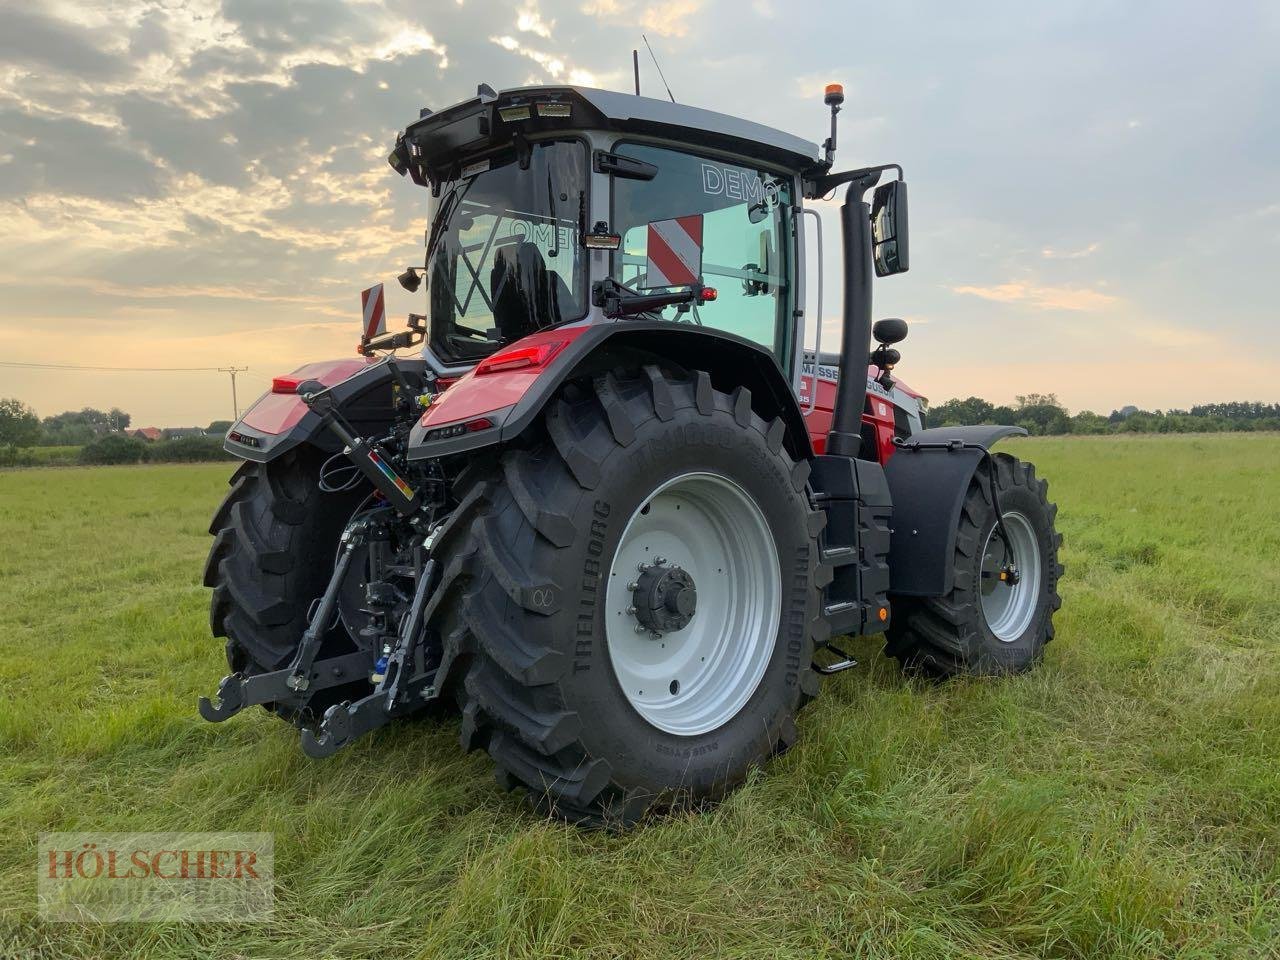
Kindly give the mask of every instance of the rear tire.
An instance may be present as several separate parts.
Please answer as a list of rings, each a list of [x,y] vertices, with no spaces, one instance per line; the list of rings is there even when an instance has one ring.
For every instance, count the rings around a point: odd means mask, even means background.
[[[1061,537],[1055,530],[1056,505],[1047,500],[1048,483],[1035,477],[1034,466],[1004,454],[992,454],[997,495],[1005,525],[1015,543],[1014,557],[1024,579],[1011,587],[991,577],[1003,554],[990,488],[987,463],[982,464],[970,482],[961,511],[953,558],[953,589],[940,598],[894,598],[894,622],[887,634],[886,653],[898,659],[905,669],[942,677],[965,673],[983,675],[1023,672],[1038,662],[1054,633],[1052,617],[1062,603],[1056,586],[1063,569],[1057,560]]]
[[[251,675],[281,669],[290,663],[307,626],[308,612],[313,602],[323,593],[333,569],[335,553],[343,527],[368,491],[359,490],[344,494],[322,494],[317,485],[323,455],[307,447],[292,450],[270,463],[244,462],[230,480],[231,489],[211,520],[210,532],[215,538],[204,571],[203,583],[212,589],[210,627],[214,637],[226,637],[226,656],[230,670]],[[312,699],[310,710],[319,716],[328,705],[369,690],[364,680],[318,692]],[[338,655],[356,648],[340,622],[324,638],[321,656]],[[300,720],[295,711],[270,704],[285,719]]]
[[[503,787],[524,787],[538,810],[586,825],[630,826],[651,807],[716,799],[743,780],[751,766],[788,747],[796,739],[795,714],[818,689],[811,665],[817,603],[818,516],[805,493],[809,464],[794,462],[783,448],[783,422],[766,422],[752,412],[750,392],[740,387],[732,396],[716,391],[705,372],[679,378],[650,366],[637,373],[600,376],[590,385],[570,385],[547,407],[544,436],[529,449],[506,451],[497,467],[479,468],[457,485],[461,503],[436,549],[457,566],[444,574],[441,589],[447,592],[434,622],[465,680],[456,691],[463,711],[461,738],[466,749],[488,749]],[[778,617],[768,629],[768,654],[753,688],[725,688],[744,703],[676,734],[647,718],[622,688],[608,640],[622,611],[607,596],[609,585],[628,573],[613,567],[625,529],[666,482],[692,474],[716,474],[755,503],[776,554]],[[704,571],[702,590],[714,588]],[[678,633],[662,635],[675,646]]]

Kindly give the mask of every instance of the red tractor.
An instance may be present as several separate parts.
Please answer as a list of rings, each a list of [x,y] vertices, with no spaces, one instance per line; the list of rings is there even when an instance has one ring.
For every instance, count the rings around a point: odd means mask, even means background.
[[[832,130],[823,147],[745,120],[640,96],[554,85],[496,92],[483,84],[473,99],[421,117],[398,136],[388,162],[429,193],[425,263],[400,275],[407,290],[425,289],[427,310],[394,334],[369,325],[356,358],[304,366],[275,384],[227,434],[226,448],[244,460],[210,526],[215,539],[206,570],[213,634],[225,637],[231,673],[199,711],[213,722],[259,703],[300,727],[306,753],[326,757],[362,734],[438,701],[460,707],[463,746],[488,750],[504,787],[522,787],[541,809],[579,823],[630,825],[651,807],[716,799],[797,738],[796,717],[826,675],[854,665],[832,638],[879,633],[904,667],[937,675],[1023,671],[1040,657],[1060,601],[1055,508],[1030,465],[988,448],[1018,427],[925,428],[925,403],[893,375],[906,323],[871,319],[871,280],[908,269],[907,191],[897,164],[832,172],[841,89],[827,88]],[[820,309],[805,303],[805,257],[822,257],[806,239],[804,202],[841,189],[844,287],[841,353],[821,353]],[[813,353],[803,350],[806,324],[820,341]]]

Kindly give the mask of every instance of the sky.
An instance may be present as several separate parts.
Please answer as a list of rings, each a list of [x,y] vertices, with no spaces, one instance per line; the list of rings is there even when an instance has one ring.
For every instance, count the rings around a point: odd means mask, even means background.
[[[632,51],[647,34],[677,100],[778,127],[817,142],[826,135],[825,83],[845,84],[838,167],[898,161],[911,187],[911,272],[875,284],[875,316],[903,316],[912,326],[898,374],[934,401],[973,394],[1004,403],[1021,394],[1055,392],[1072,410],[1181,407],[1216,400],[1280,401],[1280,3],[1244,1],[1215,9],[1199,2],[885,3],[763,0],[415,0],[126,0],[90,3],[0,1],[0,361],[98,366],[249,367],[238,379],[241,407],[299,362],[352,355],[359,328],[359,289],[386,281],[390,323],[425,304],[393,283],[396,273],[421,259],[427,195],[384,162],[395,135],[426,106],[437,109],[473,95],[477,84],[573,83],[629,91]],[[232,414],[228,374],[37,370],[0,366],[0,396],[18,396],[44,416],[88,405],[129,410],[136,425],[200,425]],[[829,248],[825,348],[838,340],[837,251]],[[839,236],[835,203],[823,204],[828,248]],[[662,93],[648,57],[641,60],[645,93]]]

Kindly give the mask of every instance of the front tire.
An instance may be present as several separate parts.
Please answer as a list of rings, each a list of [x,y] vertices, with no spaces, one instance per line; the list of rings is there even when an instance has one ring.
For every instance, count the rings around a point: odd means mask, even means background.
[[[1054,637],[1053,615],[1062,604],[1057,587],[1063,569],[1057,560],[1061,537],[1055,529],[1056,505],[1047,500],[1048,483],[1037,478],[1032,465],[1005,454],[992,454],[971,479],[961,511],[953,556],[953,589],[939,598],[895,598],[895,619],[887,635],[886,652],[900,661],[904,669],[945,677],[960,674],[994,675],[1026,671],[1041,659],[1045,645]],[[1004,523],[1003,535],[997,526],[989,471],[993,465],[997,498]],[[1013,571],[1008,570],[1008,557],[1014,561]]]
[[[782,421],[765,422],[752,411],[750,391],[718,392],[704,372],[682,377],[650,368],[569,386],[547,408],[544,437],[529,449],[506,451],[497,467],[464,479],[447,555],[470,558],[468,570],[450,579],[438,626],[466,674],[460,691],[463,746],[488,749],[504,787],[524,787],[539,810],[590,825],[629,826],[651,806],[716,799],[743,780],[749,769],[795,741],[795,713],[818,689],[811,665],[817,602],[818,517],[804,492],[809,464],[792,460],[783,447]],[[743,653],[742,682],[699,672],[692,656],[682,659],[684,673],[668,676],[665,649],[690,643],[696,625],[714,633],[740,606],[760,615],[708,640],[697,656],[734,665],[734,653]],[[717,583],[716,562],[728,577],[745,576],[746,565],[733,567],[723,558],[749,548],[769,550],[754,566],[759,583]],[[649,588],[627,587],[629,577],[646,577],[656,599],[640,619],[622,603]],[[677,521],[677,503],[692,508],[699,498],[728,524]],[[728,537],[726,550],[695,554],[702,535]],[[645,545],[665,552],[664,564],[637,571]],[[768,623],[759,648],[744,640],[751,626]],[[762,534],[734,539],[727,531],[738,521]],[[659,599],[692,586],[699,602]],[[658,685],[643,689],[636,678],[649,669]],[[640,523],[654,538],[625,535]],[[699,691],[720,703],[700,710]],[[648,624],[657,638],[642,637],[634,628]],[[699,584],[686,584],[671,571],[678,569]],[[620,630],[632,631],[625,651]]]

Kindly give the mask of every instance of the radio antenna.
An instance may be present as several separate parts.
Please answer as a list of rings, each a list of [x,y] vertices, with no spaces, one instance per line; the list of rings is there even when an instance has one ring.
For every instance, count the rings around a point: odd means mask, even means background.
[[[642,33],[642,38],[649,52],[665,88],[672,103],[677,103],[669,86],[666,81],[658,61],[646,36]]]

